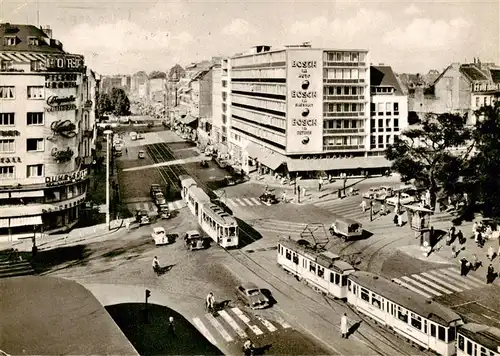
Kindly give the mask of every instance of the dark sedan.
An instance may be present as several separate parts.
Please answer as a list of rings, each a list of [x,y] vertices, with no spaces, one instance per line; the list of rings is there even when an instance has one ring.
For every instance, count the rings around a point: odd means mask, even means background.
[[[262,290],[252,283],[246,283],[237,287],[236,290],[239,299],[240,299],[248,306],[252,309],[263,309],[269,306],[270,302],[268,298],[262,293]]]

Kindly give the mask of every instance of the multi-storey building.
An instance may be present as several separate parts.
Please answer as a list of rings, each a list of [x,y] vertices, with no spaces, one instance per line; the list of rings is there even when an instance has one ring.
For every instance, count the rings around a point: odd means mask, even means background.
[[[111,94],[113,88],[118,88],[122,89],[127,93],[129,93],[131,88],[131,77],[127,75],[115,75],[111,76],[107,76],[103,77],[101,85],[102,89],[102,93]]]
[[[370,135],[370,81],[368,52],[364,50],[337,50],[315,49],[308,45],[299,45],[273,50],[268,46],[258,46],[248,53],[236,55],[222,62],[222,117],[228,131],[229,150],[233,160],[240,163],[244,171],[248,172],[259,166],[268,171],[287,174],[293,172],[308,175],[324,170],[335,176],[340,173],[357,174],[375,173],[390,167],[390,163],[383,157],[371,156]]]
[[[91,132],[93,123],[92,112],[95,108],[95,91],[96,79],[91,72],[87,72],[83,56],[65,53],[62,43],[52,38],[51,29],[25,25],[0,24],[0,239],[9,241],[25,237],[32,237],[35,232],[48,232],[69,228],[78,221],[81,205],[85,200],[87,188],[87,173],[84,156],[91,154],[92,148]]]
[[[170,125],[173,125],[176,114],[178,102],[178,85],[180,80],[185,77],[185,70],[179,65],[177,64],[173,67],[172,67],[168,73],[166,87],[167,85],[166,101],[167,111],[167,115],[169,119]]]
[[[370,121],[370,150],[369,155],[384,155],[384,151],[390,144],[394,143],[394,137],[407,128],[408,124],[408,97],[404,93],[391,67],[389,66],[370,66],[370,84],[371,88],[370,105],[371,118]]]
[[[140,71],[131,76],[131,86],[130,93],[131,97],[146,99],[149,97],[149,79],[147,74],[143,71]]]
[[[218,143],[222,142],[222,72],[221,61],[217,61],[214,65],[212,69],[212,118],[211,122],[212,128],[212,135],[211,133],[213,143]]]

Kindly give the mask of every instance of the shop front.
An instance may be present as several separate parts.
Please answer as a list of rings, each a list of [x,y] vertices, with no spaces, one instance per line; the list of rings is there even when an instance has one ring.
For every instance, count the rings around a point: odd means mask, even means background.
[[[286,156],[252,142],[250,142],[247,146],[243,155],[245,162],[243,169],[247,174],[255,170],[260,175],[273,175],[277,174],[282,175],[287,175],[286,160]]]

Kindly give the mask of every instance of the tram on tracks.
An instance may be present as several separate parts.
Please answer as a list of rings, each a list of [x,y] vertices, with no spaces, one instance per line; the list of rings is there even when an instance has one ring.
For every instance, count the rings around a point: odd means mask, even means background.
[[[458,328],[457,336],[457,356],[470,356],[474,355],[479,356],[500,356],[500,329],[482,324],[468,323]]]
[[[358,271],[345,261],[340,260],[339,256],[327,251],[319,251],[288,238],[278,241],[277,258],[277,263],[285,270],[310,285],[316,290],[335,298],[344,300],[359,312],[410,341],[415,345],[423,349],[431,350],[441,355],[450,356],[456,354],[457,344],[457,328],[463,324],[461,317],[451,309],[424,297],[389,280],[369,272]]]
[[[195,181],[190,176],[181,176],[181,194],[183,199],[201,227],[204,232],[215,242],[224,248],[234,248],[238,246],[239,242],[239,231],[236,219],[231,215],[225,212],[223,208],[211,202],[210,198],[201,188],[197,186]]]

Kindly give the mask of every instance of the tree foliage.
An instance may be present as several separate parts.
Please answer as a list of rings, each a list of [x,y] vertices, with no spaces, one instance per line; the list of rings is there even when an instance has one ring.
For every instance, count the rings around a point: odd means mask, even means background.
[[[125,116],[130,115],[130,102],[128,97],[124,90],[120,88],[113,88],[111,94],[110,98],[112,106],[114,115],[119,116]]]
[[[107,113],[112,112],[113,110],[113,106],[110,99],[109,95],[105,93],[101,94],[99,94],[97,100],[97,111],[98,117],[101,117]]]
[[[404,182],[412,181],[419,187],[428,189],[431,195],[431,205],[435,206],[437,195],[441,191],[447,194],[459,190],[461,173],[464,169],[464,163],[467,159],[472,149],[471,144],[472,131],[466,126],[466,117],[450,114],[443,114],[439,115],[428,115],[417,128],[411,128],[395,138],[394,143],[386,149],[385,155],[393,164],[392,169],[400,173]]]
[[[149,75],[149,79],[156,79],[160,78],[165,79],[167,77],[166,73],[157,70],[153,70]]]

